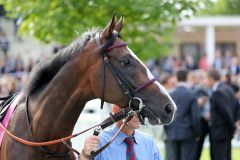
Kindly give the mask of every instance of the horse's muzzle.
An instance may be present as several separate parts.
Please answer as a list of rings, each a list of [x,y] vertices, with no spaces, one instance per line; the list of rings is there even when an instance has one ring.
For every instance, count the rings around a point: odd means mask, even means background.
[[[153,110],[149,107],[147,106],[143,107],[141,113],[144,117],[148,118],[150,124],[153,125],[167,125],[171,123],[174,119],[176,111],[176,108],[171,104],[167,104],[162,111],[158,112],[157,112]]]
[[[171,104],[167,104],[164,108],[163,112],[164,112],[162,117],[161,118],[164,125],[168,125],[168,124],[172,123],[175,117],[176,110],[177,108]]]

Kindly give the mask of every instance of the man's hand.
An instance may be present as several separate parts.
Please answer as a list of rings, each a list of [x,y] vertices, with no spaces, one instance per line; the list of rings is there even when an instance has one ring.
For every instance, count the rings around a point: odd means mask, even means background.
[[[90,155],[92,151],[96,151],[97,149],[97,148],[99,141],[99,137],[94,135],[91,136],[85,139],[84,145],[84,149],[83,149],[85,154],[88,155]]]

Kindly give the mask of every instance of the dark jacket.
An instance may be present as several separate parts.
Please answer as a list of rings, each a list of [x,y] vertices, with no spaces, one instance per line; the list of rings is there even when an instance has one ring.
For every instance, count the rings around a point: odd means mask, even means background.
[[[235,130],[235,122],[237,118],[237,115],[236,115],[238,107],[238,102],[235,96],[234,92],[228,85],[221,83],[218,87],[216,91],[214,91],[211,98],[210,97],[211,107],[211,118],[210,129],[213,141],[214,140],[220,140],[225,139],[232,138]]]
[[[165,126],[166,136],[167,134],[167,139],[172,140],[183,140],[191,138],[195,138],[199,136],[201,131],[200,122],[200,118],[201,114],[200,109],[197,105],[195,94],[189,89],[182,85],[180,85],[171,93],[170,94],[176,104],[178,108],[177,110],[176,117],[172,124]]]

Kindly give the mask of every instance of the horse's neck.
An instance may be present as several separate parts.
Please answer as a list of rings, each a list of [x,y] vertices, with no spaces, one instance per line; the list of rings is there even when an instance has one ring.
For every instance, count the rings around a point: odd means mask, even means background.
[[[68,65],[57,74],[51,82],[47,85],[43,91],[36,96],[33,95],[30,105],[30,112],[31,126],[34,137],[39,140],[43,141],[50,140],[63,137],[71,134],[73,130],[75,124],[86,102],[94,97],[92,92],[90,88],[89,81],[86,74],[78,68],[74,67],[74,65]]]

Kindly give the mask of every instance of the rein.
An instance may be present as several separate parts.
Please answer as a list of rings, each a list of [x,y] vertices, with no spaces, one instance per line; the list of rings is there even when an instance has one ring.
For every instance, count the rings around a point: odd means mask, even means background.
[[[4,130],[7,135],[18,142],[23,144],[26,145],[34,147],[38,147],[47,146],[51,145],[56,144],[62,143],[63,141],[67,141],[75,137],[92,129],[97,127],[102,124],[101,123],[97,125],[91,127],[85,130],[75,134],[62,138],[50,141],[44,142],[33,142],[25,140],[14,135],[3,126],[1,122],[0,125],[0,127]]]
[[[88,131],[94,128],[98,128],[98,131],[104,129],[118,121],[123,119],[127,117],[127,119],[124,123],[119,129],[118,131],[114,136],[111,141],[110,141],[97,151],[93,153],[92,154],[93,157],[100,153],[103,150],[111,144],[118,135],[120,132],[123,126],[132,118],[133,114],[133,112],[131,112],[131,108],[127,107],[122,109],[118,112],[113,115],[111,112],[109,118],[106,119],[100,123],[87,129],[75,134],[62,138],[57,139],[55,140],[44,142],[34,142],[25,140],[17,136],[16,136],[9,131],[0,123],[0,126],[5,132],[9,137],[22,144],[29,146],[36,147],[40,147],[52,145],[62,143],[68,147],[69,149],[70,150],[74,152],[78,155],[81,154],[76,150],[72,148],[72,147],[68,145],[66,141],[68,141],[75,137]],[[47,154],[46,158],[56,157],[56,155],[50,155],[52,154],[48,155]],[[65,153],[64,156],[68,155],[69,151],[66,155]],[[61,157],[61,155],[57,155],[60,157]]]

